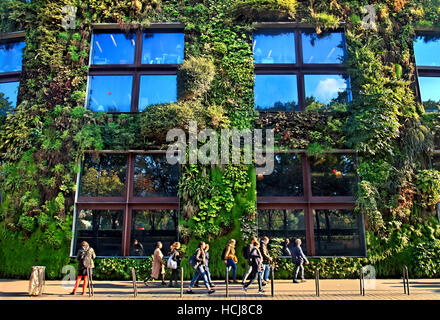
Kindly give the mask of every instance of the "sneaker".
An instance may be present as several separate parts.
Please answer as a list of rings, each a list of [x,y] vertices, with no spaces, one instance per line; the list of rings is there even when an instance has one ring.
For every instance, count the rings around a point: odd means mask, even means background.
[[[214,293],[215,291],[216,290],[212,289],[208,291],[209,296],[210,295]]]
[[[265,293],[265,290],[261,289],[263,290],[259,290],[258,293],[263,294]]]
[[[245,286],[243,284],[242,289],[242,291],[245,293],[247,293],[247,290]]]
[[[299,283],[299,281],[295,280],[293,280],[293,283]]]
[[[193,288],[194,287],[197,287],[198,289],[199,285],[200,284],[194,284]]]
[[[166,285],[166,282],[163,281],[161,284],[162,285]]]
[[[208,284],[211,286],[209,287],[214,287],[216,286],[212,283]]]
[[[262,286],[266,286],[267,284],[267,282],[263,282],[262,285]]]
[[[302,279],[301,281],[302,283],[306,282],[306,280]]]
[[[75,292],[73,291],[69,294],[71,295],[75,295]]]
[[[145,286],[148,287],[149,286],[147,281],[144,281]]]
[[[186,294],[192,294],[195,293],[191,290],[188,290],[187,289]]]

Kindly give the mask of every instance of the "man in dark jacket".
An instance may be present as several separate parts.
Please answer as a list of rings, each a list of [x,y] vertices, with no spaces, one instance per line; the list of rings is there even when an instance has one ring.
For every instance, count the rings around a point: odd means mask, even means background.
[[[293,282],[295,283],[299,283],[299,281],[297,281],[298,272],[301,271],[301,278],[302,282],[305,282],[304,277],[304,265],[303,267],[304,261],[306,264],[310,264],[308,260],[304,254],[301,248],[301,243],[302,243],[300,239],[296,239],[295,242],[295,246],[292,251],[292,258],[293,262],[295,265]]]
[[[269,279],[270,265],[273,261],[269,254],[269,253],[267,245],[270,239],[266,236],[262,238],[261,245],[261,252],[263,259],[264,274],[263,281],[263,286],[266,285]]]
[[[259,249],[261,247],[260,246],[257,240],[252,247],[251,249],[250,256],[249,261],[250,259],[251,268],[250,279],[248,283],[243,284],[242,290],[246,293],[247,292],[247,288],[251,285],[256,278],[258,278],[259,293],[263,293],[265,292],[262,288],[262,282],[263,264],[262,262],[263,258],[261,253]]]

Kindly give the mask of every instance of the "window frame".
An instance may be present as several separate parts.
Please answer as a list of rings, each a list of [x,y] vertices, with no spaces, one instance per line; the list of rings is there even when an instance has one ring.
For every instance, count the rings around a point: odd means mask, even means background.
[[[75,252],[73,252],[76,242],[76,231],[77,217],[80,210],[123,210],[122,249],[120,257],[143,258],[150,256],[130,256],[131,240],[131,226],[133,210],[176,210],[177,219],[179,219],[180,213],[180,201],[178,196],[163,196],[135,197],[133,196],[135,157],[139,154],[166,154],[166,151],[158,150],[137,150],[123,151],[103,150],[101,151],[85,151],[86,153],[111,154],[126,154],[127,158],[125,190],[125,197],[107,197],[103,196],[95,197],[85,197],[79,195],[81,179],[81,172],[77,174],[77,189],[75,197],[73,224],[72,230],[73,234],[71,243],[70,256],[75,258]],[[176,229],[176,241],[179,241],[179,233]],[[82,163],[79,163],[79,168],[82,168]],[[110,257],[108,256],[97,256],[100,257]],[[181,169],[179,164],[179,171]]]
[[[111,114],[135,114],[140,112],[138,108],[140,92],[140,79],[142,75],[177,75],[177,71],[180,64],[142,64],[142,53],[144,33],[183,33],[185,38],[184,25],[179,23],[165,23],[163,24],[155,24],[143,30],[139,29],[131,29],[128,31],[135,34],[135,39],[134,64],[92,64],[92,60],[93,40],[94,34],[113,33],[120,33],[124,34],[125,32],[121,30],[118,24],[94,24],[90,43],[88,79],[87,84],[87,97],[86,101],[89,101],[90,89],[90,76],[129,75],[133,77],[131,97],[130,112],[105,112]],[[85,107],[90,110],[88,105]]]
[[[12,32],[4,34],[0,34],[0,44],[7,43],[25,42],[25,31],[20,31],[16,32]],[[7,72],[0,72],[0,83],[19,82],[19,86],[18,90],[20,90],[20,85],[22,72],[23,68],[19,71]],[[14,110],[18,104],[19,100],[18,99],[21,95],[17,94],[17,102],[15,107],[14,105]],[[23,62],[22,65],[23,67]]]
[[[262,74],[267,75],[285,75],[292,74],[296,75],[297,81],[298,107],[298,111],[293,110],[293,112],[300,112],[304,111],[306,107],[305,104],[305,84],[304,75],[345,75],[349,76],[347,68],[344,63],[337,64],[331,63],[313,63],[309,64],[303,62],[302,33],[306,31],[314,31],[314,26],[293,24],[278,23],[261,23],[255,25],[254,33],[262,32],[266,31],[270,32],[277,31],[285,31],[294,33],[295,44],[295,63],[278,63],[270,64],[254,63],[254,76]],[[345,41],[345,27],[339,27],[329,32],[331,33],[342,33]],[[279,111],[266,110],[262,111],[258,111],[261,113],[268,112],[281,112]],[[351,86],[349,82],[347,84],[347,90],[351,90]],[[349,97],[352,95],[349,92]]]
[[[301,155],[303,180],[304,196],[295,197],[289,196],[258,196],[258,188],[257,191],[257,210],[271,210],[269,209],[282,210],[297,209],[304,210],[306,233],[306,243],[307,253],[309,256],[316,257],[315,252],[314,229],[314,217],[313,210],[318,209],[341,209],[354,210],[356,202],[356,196],[313,196],[311,181],[312,183],[310,160],[307,155],[307,151],[303,149],[297,149],[295,150],[278,151],[275,153],[289,153],[287,154],[297,153]],[[355,166],[358,165],[357,151],[350,149],[336,149],[325,151],[325,153],[334,154],[355,154]],[[360,230],[363,235],[361,245],[364,255],[357,257],[366,257],[365,224],[362,216],[362,230]],[[356,174],[356,184],[360,180]]]

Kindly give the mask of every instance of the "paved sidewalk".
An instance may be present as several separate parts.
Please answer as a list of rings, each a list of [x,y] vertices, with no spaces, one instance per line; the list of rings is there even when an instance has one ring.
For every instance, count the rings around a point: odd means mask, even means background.
[[[185,282],[183,298],[180,298],[180,288],[170,288],[160,285],[160,282],[153,282],[148,288],[141,282],[137,282],[138,290],[138,296],[134,298],[132,281],[94,281],[95,295],[90,298],[87,293],[83,296],[79,294],[82,290],[81,286],[74,297],[70,295],[73,285],[66,288],[61,285],[61,281],[46,281],[44,295],[36,297],[29,297],[27,292],[29,282],[25,280],[0,280],[0,300],[90,300],[129,300],[134,299],[143,300],[198,300],[203,299],[254,300],[264,299],[273,300],[440,300],[440,279],[420,279],[410,280],[410,295],[404,295],[402,280],[396,279],[376,280],[375,289],[366,287],[366,296],[360,296],[360,280],[320,280],[320,297],[315,296],[315,283],[313,279],[303,283],[295,284],[287,280],[276,280],[274,285],[275,289],[274,297],[271,296],[270,282],[265,288],[266,293],[259,295],[256,283],[250,287],[247,294],[241,290],[241,285],[235,284],[229,285],[229,298],[224,297],[226,293],[224,281],[214,281],[216,292],[211,295],[207,295],[207,291],[204,287],[194,289],[194,294],[188,295],[185,291],[189,282]]]

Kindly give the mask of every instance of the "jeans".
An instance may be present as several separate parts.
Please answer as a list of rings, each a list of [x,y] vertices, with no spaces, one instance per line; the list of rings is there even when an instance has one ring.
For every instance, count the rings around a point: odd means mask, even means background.
[[[212,281],[209,269],[209,267],[207,266],[204,267],[205,274],[207,278],[207,280],[209,284],[212,284]],[[198,286],[199,281],[202,276],[200,273],[197,279],[194,284],[197,284]]]
[[[196,271],[190,283],[189,288],[192,288],[199,277],[202,277],[205,285],[208,290],[210,290],[210,288],[206,274],[203,266],[199,265],[196,269]]]
[[[225,272],[229,273],[230,269],[229,269],[231,266],[232,270],[232,277],[235,281],[236,277],[236,270],[237,268],[235,263],[233,259],[228,259],[227,262],[227,271]],[[225,276],[226,278],[226,275]]]
[[[303,261],[299,262],[296,262],[295,264],[294,275],[294,279],[292,280],[296,280],[298,276],[299,271],[301,271],[300,276],[303,281],[304,279],[304,270]]]
[[[263,265],[264,269],[264,276],[263,280],[266,281],[270,280],[269,279],[270,266],[269,264],[265,264]]]
[[[250,274],[250,278],[251,280],[246,284],[244,284],[245,289],[246,288],[250,286],[257,277],[258,279],[258,285],[260,292],[262,289],[262,285],[263,271],[259,272],[258,272],[256,268],[252,268],[252,270]]]
[[[248,267],[244,275],[242,282],[244,284],[251,273],[252,271],[252,266],[250,265],[248,265]]]

